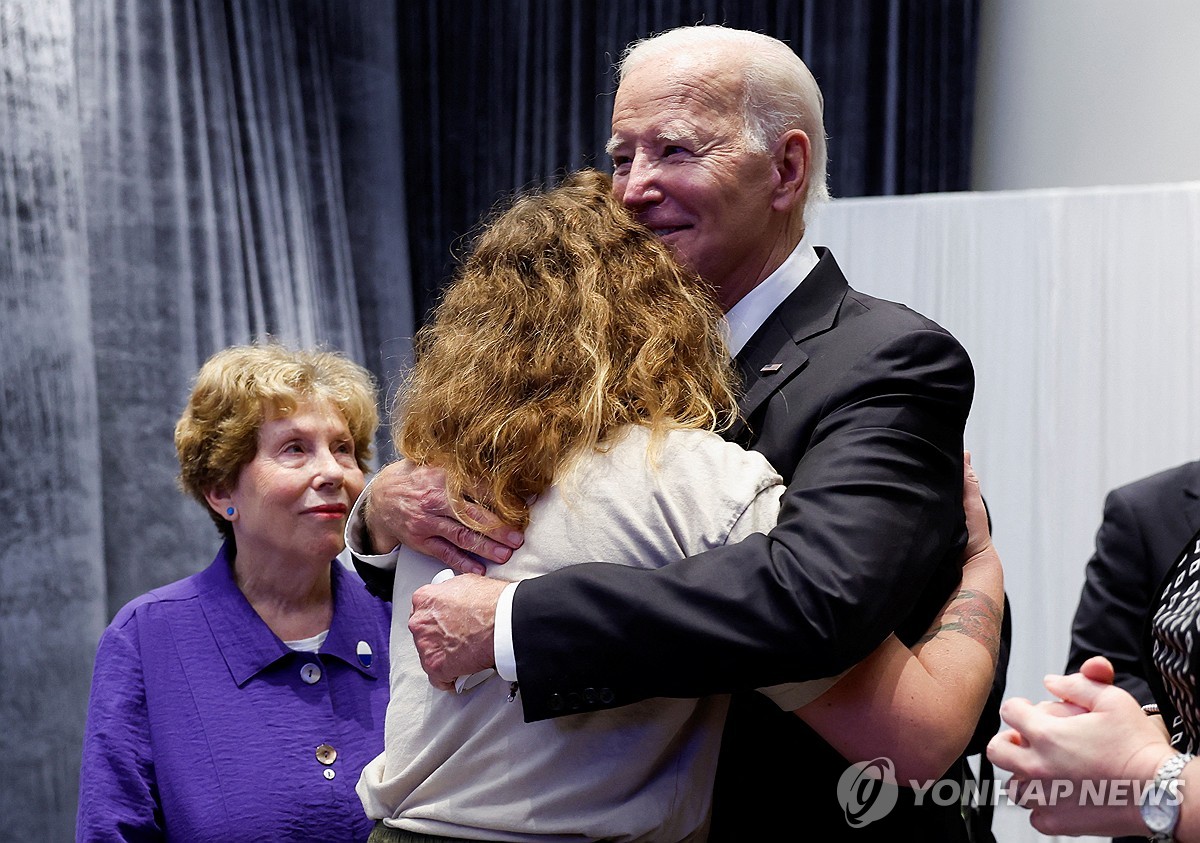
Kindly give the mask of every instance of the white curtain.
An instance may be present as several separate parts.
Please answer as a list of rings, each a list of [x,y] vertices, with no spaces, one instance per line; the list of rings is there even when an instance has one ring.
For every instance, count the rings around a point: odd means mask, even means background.
[[[1200,183],[1131,187],[932,195],[901,198],[837,200],[823,210],[809,229],[814,243],[830,246],[854,287],[871,294],[903,302],[941,323],[961,340],[976,366],[977,389],[966,437],[994,522],[995,541],[1004,560],[1014,631],[1007,695],[1045,699],[1042,676],[1065,668],[1072,619],[1108,489],[1200,456]],[[996,817],[1001,841],[1046,840],[1028,828],[1026,811],[1002,806]]]

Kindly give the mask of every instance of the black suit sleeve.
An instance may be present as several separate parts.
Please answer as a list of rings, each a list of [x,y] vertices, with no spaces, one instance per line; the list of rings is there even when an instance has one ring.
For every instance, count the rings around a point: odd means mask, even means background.
[[[630,703],[649,696],[698,696],[836,674],[863,658],[893,630],[906,629],[910,639],[923,632],[961,574],[959,555],[965,538],[962,504],[962,434],[973,391],[973,375],[967,354],[953,338],[939,330],[915,331],[880,342],[869,324],[848,339],[812,351],[813,372],[791,390],[781,389],[759,423],[762,434],[757,447],[781,469],[780,454],[797,451],[776,529],[653,571],[597,563],[573,566],[521,584],[515,592],[512,629],[526,720]]]
[[[392,601],[395,582],[395,571],[390,569],[386,570],[367,563],[351,552],[351,555],[355,569],[363,581],[367,591],[376,597],[388,602]]]
[[[347,529],[347,549],[351,556],[356,571],[363,581],[370,594],[391,603],[394,590],[395,572],[392,568],[386,569],[380,568],[363,559],[357,551],[370,552],[373,546],[361,512],[356,514],[352,512]],[[364,489],[363,496],[368,493]]]
[[[1124,489],[1116,489],[1106,497],[1101,525],[1096,536],[1095,551],[1087,565],[1084,584],[1073,622],[1067,672],[1076,672],[1088,657],[1102,655],[1110,659],[1115,669],[1115,684],[1127,690],[1143,704],[1153,702],[1141,661],[1142,631],[1149,611],[1156,567],[1148,557],[1148,544],[1135,509]]]

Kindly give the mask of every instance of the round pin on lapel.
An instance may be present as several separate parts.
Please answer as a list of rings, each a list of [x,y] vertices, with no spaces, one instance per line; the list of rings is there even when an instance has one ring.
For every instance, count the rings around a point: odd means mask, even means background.
[[[356,650],[358,659],[364,668],[371,667],[373,660],[373,651],[369,644],[364,640],[360,640],[357,644]]]

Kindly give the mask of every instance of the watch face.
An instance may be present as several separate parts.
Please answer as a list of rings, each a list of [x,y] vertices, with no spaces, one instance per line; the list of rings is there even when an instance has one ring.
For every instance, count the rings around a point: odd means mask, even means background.
[[[1179,809],[1179,802],[1169,787],[1164,784],[1155,784],[1146,789],[1140,809],[1141,816],[1150,831],[1156,833],[1170,832],[1176,823]]]
[[[1170,830],[1173,817],[1173,813],[1163,805],[1146,804],[1141,807],[1141,815],[1149,830],[1156,833],[1164,832]]]

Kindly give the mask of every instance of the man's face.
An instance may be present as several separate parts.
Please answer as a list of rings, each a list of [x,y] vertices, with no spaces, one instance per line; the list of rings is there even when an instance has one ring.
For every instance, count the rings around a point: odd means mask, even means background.
[[[772,214],[772,193],[776,180],[770,154],[747,150],[740,100],[740,81],[717,62],[674,59],[647,61],[625,75],[616,94],[609,147],[614,164],[613,187],[615,196],[670,246],[681,262],[714,286],[726,311],[784,260],[788,251],[778,214]]]

